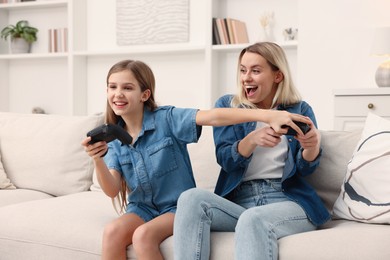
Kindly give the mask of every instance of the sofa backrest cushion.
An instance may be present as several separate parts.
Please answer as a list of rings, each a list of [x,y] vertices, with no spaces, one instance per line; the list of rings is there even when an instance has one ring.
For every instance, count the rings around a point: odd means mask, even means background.
[[[32,189],[44,192],[56,196],[65,195],[88,190],[92,182],[93,163],[91,159],[85,152],[80,142],[85,138],[88,131],[103,123],[103,116],[70,116],[54,115],[32,114],[0,113],[0,148],[4,169],[12,183],[18,188]]]
[[[213,192],[220,172],[220,167],[216,161],[215,148],[213,136],[213,128],[210,126],[203,126],[201,136],[197,143],[190,144],[188,146],[193,172],[197,187],[201,188],[206,189]]]
[[[1,158],[1,149],[0,152],[0,189],[14,189],[16,188],[10,181],[4,170],[4,169]]]
[[[324,202],[327,208],[331,213],[334,204],[340,192],[341,186],[344,180],[348,162],[351,158],[353,152],[361,136],[361,130],[355,130],[350,132],[346,131],[325,131],[321,130],[321,137],[322,155],[319,166],[313,174],[307,177],[306,177],[309,182],[316,190],[318,194]]]

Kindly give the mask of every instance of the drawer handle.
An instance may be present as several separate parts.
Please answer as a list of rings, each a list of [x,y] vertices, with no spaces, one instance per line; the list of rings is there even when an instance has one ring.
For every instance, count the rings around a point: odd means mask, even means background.
[[[373,109],[374,108],[374,104],[370,103],[369,102],[368,107],[369,109]]]

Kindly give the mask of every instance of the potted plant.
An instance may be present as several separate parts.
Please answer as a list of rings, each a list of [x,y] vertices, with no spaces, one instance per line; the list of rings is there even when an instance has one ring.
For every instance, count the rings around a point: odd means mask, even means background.
[[[16,25],[9,25],[2,29],[0,34],[2,39],[6,40],[10,37],[11,47],[11,53],[29,53],[31,50],[31,44],[37,40],[37,35],[38,29],[30,26],[27,20],[23,20],[16,22]]]

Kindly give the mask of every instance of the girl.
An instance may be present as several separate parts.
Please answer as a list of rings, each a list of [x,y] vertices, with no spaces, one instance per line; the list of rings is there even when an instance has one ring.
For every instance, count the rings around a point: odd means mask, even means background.
[[[271,124],[277,132],[286,132],[280,127],[285,124],[290,126],[299,131],[293,120],[309,122],[306,117],[285,112],[261,110],[230,109],[224,108],[205,111],[199,111],[195,109],[183,109],[170,106],[157,106],[155,100],[155,78],[150,68],[144,62],[129,60],[124,60],[114,65],[109,71],[107,77],[107,101],[106,122],[122,126],[133,137],[133,144],[124,146],[118,139],[110,143],[102,142],[87,144],[91,140],[88,136],[82,143],[86,151],[93,159],[98,181],[102,189],[109,197],[114,198],[121,193],[122,208],[126,213],[106,226],[103,234],[102,259],[126,259],[126,247],[132,243],[138,259],[163,259],[159,247],[160,243],[173,233],[174,214],[176,210],[177,199],[182,192],[195,186],[189,157],[186,144],[197,141],[201,133],[201,125],[225,125],[250,121],[262,121]],[[129,194],[126,200],[126,190]]]
[[[252,111],[263,110],[274,111],[283,110],[304,115],[311,119],[309,123],[310,130],[304,135],[283,135],[277,132],[275,128],[263,122],[243,123],[221,127],[214,127],[214,136],[218,164],[222,167],[214,194],[202,189],[191,189],[183,193],[179,199],[175,222],[174,238],[175,260],[210,259],[210,231],[220,231],[235,232],[235,259],[246,260],[278,259],[278,239],[287,235],[313,230],[331,217],[312,187],[302,178],[312,173],[318,165],[321,152],[320,143],[320,134],[316,127],[315,116],[310,106],[302,100],[293,84],[284,52],[277,44],[262,41],[242,50],[239,57],[238,71],[239,87],[237,95],[225,95],[216,102],[216,108],[239,107]]]

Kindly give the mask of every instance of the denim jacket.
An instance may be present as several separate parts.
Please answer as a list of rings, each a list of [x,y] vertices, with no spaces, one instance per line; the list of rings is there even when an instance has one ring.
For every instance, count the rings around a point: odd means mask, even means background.
[[[322,150],[316,159],[310,163],[302,158],[302,150],[298,141],[291,136],[286,136],[289,144],[288,155],[286,160],[282,178],[282,188],[284,193],[291,199],[299,204],[305,211],[308,217],[313,224],[318,226],[324,223],[330,219],[330,215],[320,198],[315,191],[307,182],[303,177],[313,173],[319,164]],[[252,131],[256,129],[256,122],[239,124],[222,127],[214,127],[214,138],[216,149],[217,161],[222,168],[221,169],[217,184],[215,189],[215,193],[221,196],[226,196],[242,182],[243,177],[252,158],[252,156],[245,158],[238,153],[238,143],[247,135]],[[277,110],[283,110],[307,116],[316,124],[315,116],[311,107],[305,101],[289,106],[278,106]],[[216,107],[231,107],[232,95],[225,95],[216,101]]]
[[[154,208],[158,211],[164,211],[164,209],[176,206],[179,195],[187,189],[195,187],[195,183],[187,147],[188,143],[197,142],[201,132],[201,127],[196,124],[196,109],[191,109],[177,108],[170,106],[161,106],[152,112],[146,109],[144,111],[143,124],[142,129],[133,145],[124,145],[118,140],[114,140],[108,144],[109,149],[104,159],[108,168],[117,170],[124,178],[128,187],[131,191],[128,197],[128,201],[133,204],[141,204]]]

